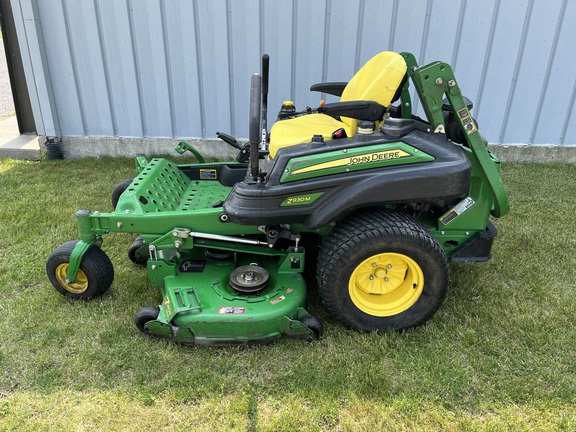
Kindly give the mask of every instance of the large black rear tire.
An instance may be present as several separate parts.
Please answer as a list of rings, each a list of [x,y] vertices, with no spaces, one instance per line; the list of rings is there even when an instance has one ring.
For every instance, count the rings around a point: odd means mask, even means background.
[[[337,224],[332,233],[325,238],[319,257],[317,271],[320,287],[320,295],[327,309],[338,321],[351,328],[361,331],[395,330],[400,331],[423,324],[436,312],[445,298],[449,284],[449,270],[446,256],[436,239],[418,220],[402,212],[389,210],[373,210],[354,215]]]

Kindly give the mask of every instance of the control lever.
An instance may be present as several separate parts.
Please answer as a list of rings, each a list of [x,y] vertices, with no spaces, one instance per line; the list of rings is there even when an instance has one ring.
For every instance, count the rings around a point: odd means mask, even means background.
[[[235,138],[227,134],[220,132],[216,132],[217,137],[221,139],[228,144],[237,149],[241,151],[243,150],[243,148],[238,142]]]
[[[227,134],[220,132],[216,132],[217,137],[221,139],[228,144],[235,148],[239,150],[240,152],[236,158],[237,161],[241,163],[247,163],[249,159],[250,155],[250,148],[249,144],[244,144],[243,146],[233,137]]]

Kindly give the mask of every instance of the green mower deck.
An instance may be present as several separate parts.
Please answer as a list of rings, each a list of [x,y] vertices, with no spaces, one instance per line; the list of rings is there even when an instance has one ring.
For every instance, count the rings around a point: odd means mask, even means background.
[[[251,343],[267,343],[284,336],[310,338],[319,337],[314,332],[321,332],[318,328],[309,329],[304,324],[309,315],[304,308],[306,297],[306,285],[300,273],[301,269],[299,262],[303,255],[303,251],[287,256],[290,265],[285,265],[274,257],[260,258],[258,264],[246,258],[237,262],[232,259],[224,261],[211,259],[182,261],[178,270],[172,268],[173,276],[165,276],[162,292],[163,302],[156,318],[145,323],[143,330],[148,333],[198,345],[204,344],[219,345]],[[229,276],[236,268],[245,269],[245,273],[255,272],[265,270],[270,276],[268,286],[251,294],[241,294],[230,287]],[[160,270],[161,262],[150,261],[148,265],[151,273]],[[292,262],[298,262],[296,266],[291,265]]]

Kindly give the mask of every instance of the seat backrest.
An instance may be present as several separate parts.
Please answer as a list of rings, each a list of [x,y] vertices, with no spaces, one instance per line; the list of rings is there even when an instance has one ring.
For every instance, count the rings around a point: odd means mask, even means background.
[[[347,84],[342,94],[340,101],[344,102],[347,101],[368,100],[377,102],[384,106],[389,107],[394,98],[398,88],[402,82],[407,70],[406,62],[400,54],[389,51],[385,51],[378,54],[369,60],[354,76]],[[357,120],[352,118],[342,117],[341,120],[349,126],[353,134],[357,129]]]

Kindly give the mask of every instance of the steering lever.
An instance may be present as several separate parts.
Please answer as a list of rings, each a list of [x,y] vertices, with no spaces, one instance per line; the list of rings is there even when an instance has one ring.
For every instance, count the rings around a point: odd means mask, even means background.
[[[217,137],[221,139],[228,144],[235,148],[242,151],[243,147],[238,143],[237,139],[227,134],[220,132],[216,132]]]

